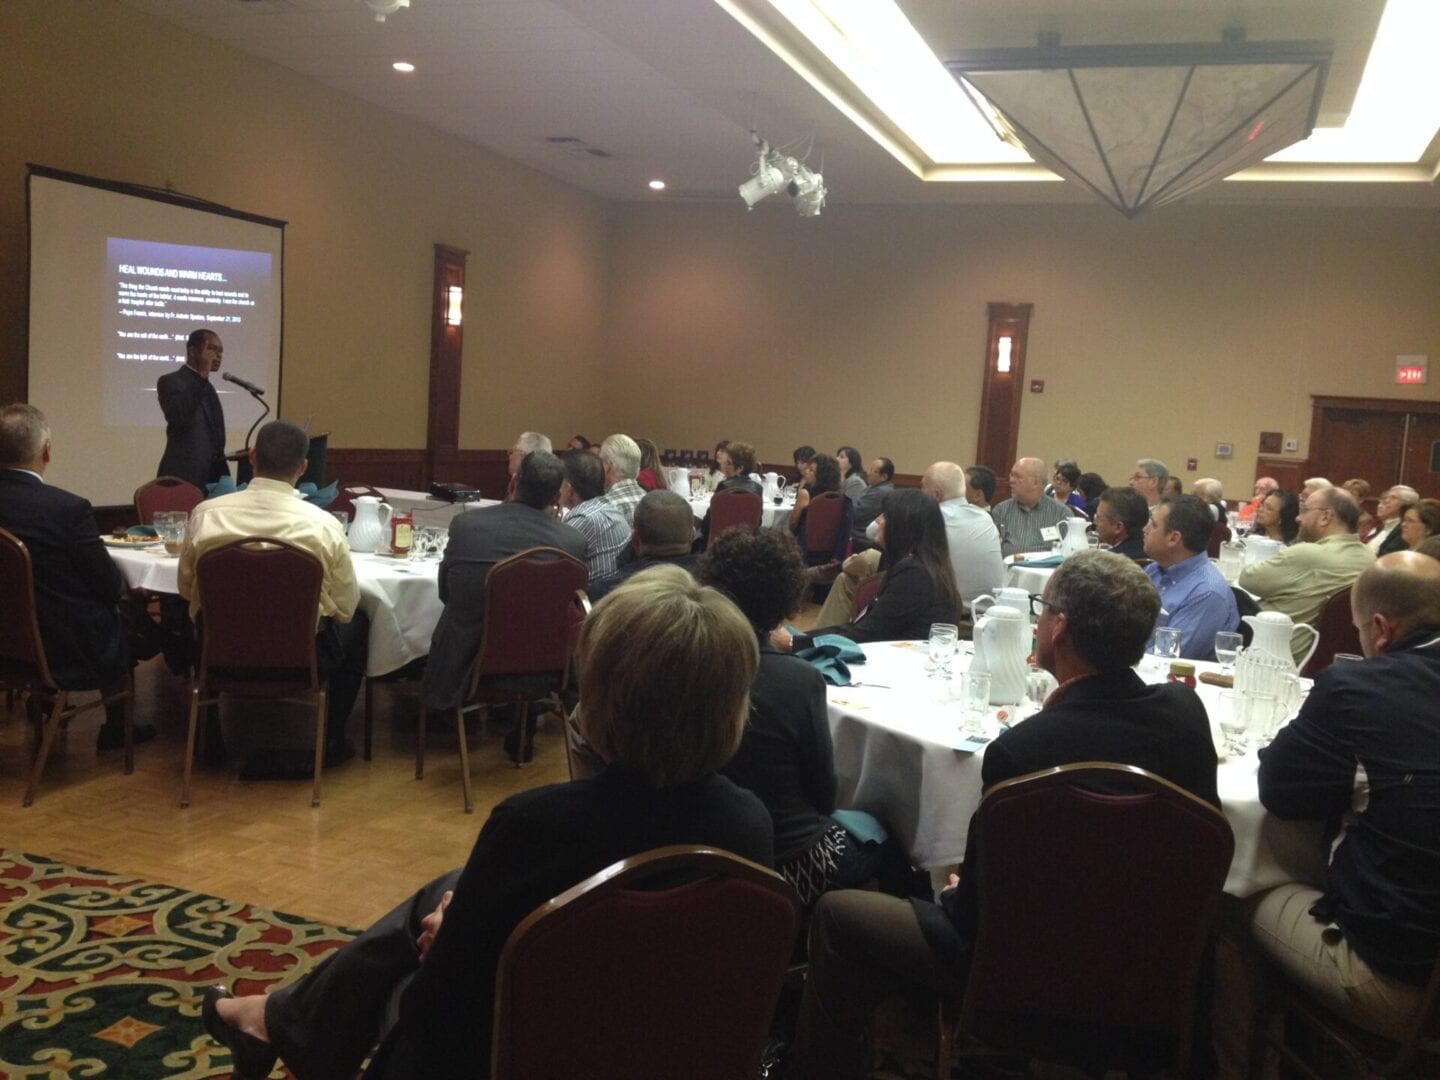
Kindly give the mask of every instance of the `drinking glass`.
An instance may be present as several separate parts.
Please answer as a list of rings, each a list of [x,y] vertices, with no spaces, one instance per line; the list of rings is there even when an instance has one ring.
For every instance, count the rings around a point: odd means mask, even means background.
[[[928,646],[927,668],[931,678],[948,678],[951,661],[957,649],[958,637],[957,625],[944,623],[931,624]]]
[[[1248,719],[1243,695],[1237,690],[1222,690],[1220,695],[1219,724],[1224,737],[1227,756],[1241,756],[1247,751],[1247,729]]]
[[[1283,717],[1284,703],[1274,694],[1247,691],[1241,696],[1244,704],[1243,711],[1246,717],[1246,732],[1258,748],[1263,748],[1269,744],[1280,721]]]
[[[178,555],[181,550],[188,521],[188,513],[184,511],[160,511],[153,516],[152,523],[158,536],[163,542],[166,553],[170,555]]]
[[[338,521],[343,532],[348,532],[349,518],[349,513],[344,510],[330,510],[329,513]]]
[[[1214,648],[1217,661],[1222,665],[1222,674],[1233,674],[1236,658],[1243,644],[1243,636],[1237,632],[1224,631],[1215,633]]]
[[[991,677],[990,672],[969,671],[963,674],[962,685],[962,700],[965,717],[962,732],[968,735],[985,735],[983,722],[990,709]]]
[[[1154,632],[1151,653],[1159,659],[1163,666],[1167,661],[1180,658],[1180,651],[1182,631],[1178,628],[1164,627],[1158,627]]]

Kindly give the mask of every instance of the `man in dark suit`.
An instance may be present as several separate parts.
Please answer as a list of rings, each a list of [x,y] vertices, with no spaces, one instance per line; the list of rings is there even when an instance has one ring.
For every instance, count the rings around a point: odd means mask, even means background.
[[[187,340],[185,364],[179,369],[161,376],[157,382],[157,397],[167,423],[167,442],[156,476],[176,476],[203,489],[230,472],[224,455],[225,429],[223,410],[210,376],[220,369],[224,345],[213,331],[201,329],[192,332]]]
[[[984,788],[1034,771],[1081,761],[1106,761],[1141,766],[1219,807],[1215,755],[1205,708],[1193,690],[1176,683],[1146,685],[1130,668],[1140,660],[1160,610],[1160,597],[1144,572],[1130,560],[1110,552],[1089,551],[1070,556],[1048,581],[1035,631],[1037,660],[1060,681],[1042,711],[1003,733],[986,748],[981,768]],[[981,841],[971,824],[964,875],[942,894],[940,904],[856,891],[828,892],[817,905],[811,922],[809,975],[804,992],[796,1046],[802,1077],[857,1078],[868,1073],[869,1051],[865,1041],[869,1015],[878,1002],[898,990],[917,986],[947,994],[962,984],[976,922],[979,887],[973,857]]]
[[[0,525],[24,542],[30,554],[34,581],[37,619],[51,674],[57,685],[67,690],[120,689],[132,668],[126,625],[117,605],[126,591],[119,573],[101,541],[90,502],[42,481],[51,456],[51,434],[42,412],[29,404],[13,404],[0,409]],[[98,736],[100,750],[123,746],[123,706],[107,706],[107,719]],[[153,726],[134,730],[136,742],[154,738]]]
[[[552,453],[537,451],[527,453],[520,466],[513,501],[458,515],[453,519],[438,579],[439,596],[445,606],[434,633],[423,682],[423,699],[428,709],[453,710],[465,695],[484,628],[485,584],[491,568],[499,561],[538,545],[559,548],[584,562],[586,558],[586,539],[579,531],[566,527],[546,512],[556,501],[565,473],[563,463]]]

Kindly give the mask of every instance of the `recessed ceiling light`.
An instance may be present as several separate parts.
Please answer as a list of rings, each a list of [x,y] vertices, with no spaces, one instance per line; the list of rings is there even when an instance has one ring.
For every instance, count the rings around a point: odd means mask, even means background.
[[[649,188],[655,191],[663,191],[667,186],[665,181],[660,179],[653,179],[648,182]]]
[[[415,70],[415,64],[405,61],[397,61],[392,64],[392,67],[395,71],[403,73],[413,73]]]

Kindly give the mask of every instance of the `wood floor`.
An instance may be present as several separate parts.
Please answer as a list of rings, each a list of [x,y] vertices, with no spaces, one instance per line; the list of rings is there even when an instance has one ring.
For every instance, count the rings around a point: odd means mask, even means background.
[[[377,692],[375,751],[372,762],[356,759],[323,773],[321,807],[310,807],[309,781],[239,781],[235,766],[195,767],[191,808],[178,808],[188,700],[185,681],[170,674],[158,659],[137,668],[137,720],[158,726],[157,739],[136,749],[135,773],[123,775],[123,751],[96,752],[94,742],[102,714],[98,708],[74,720],[64,742],[57,740],[33,807],[20,807],[30,756],[19,708],[0,722],[0,846],[215,894],[350,927],[364,927],[433,876],[462,865],[493,804],[519,790],[569,778],[558,723],[541,725],[533,764],[517,769],[507,761],[498,735],[470,741],[476,813],[463,813],[457,740],[453,733],[431,733],[427,740],[425,779],[414,780],[413,705]],[[357,705],[349,729],[359,746],[363,707]]]

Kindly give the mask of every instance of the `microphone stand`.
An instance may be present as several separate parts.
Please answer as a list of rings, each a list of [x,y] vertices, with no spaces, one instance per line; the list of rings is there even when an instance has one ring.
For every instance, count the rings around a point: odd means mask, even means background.
[[[245,440],[245,454],[248,459],[252,436],[260,424],[270,412],[268,405],[260,394],[253,390],[247,390],[255,400],[262,405],[263,410],[259,417],[253,423],[247,433]]]

